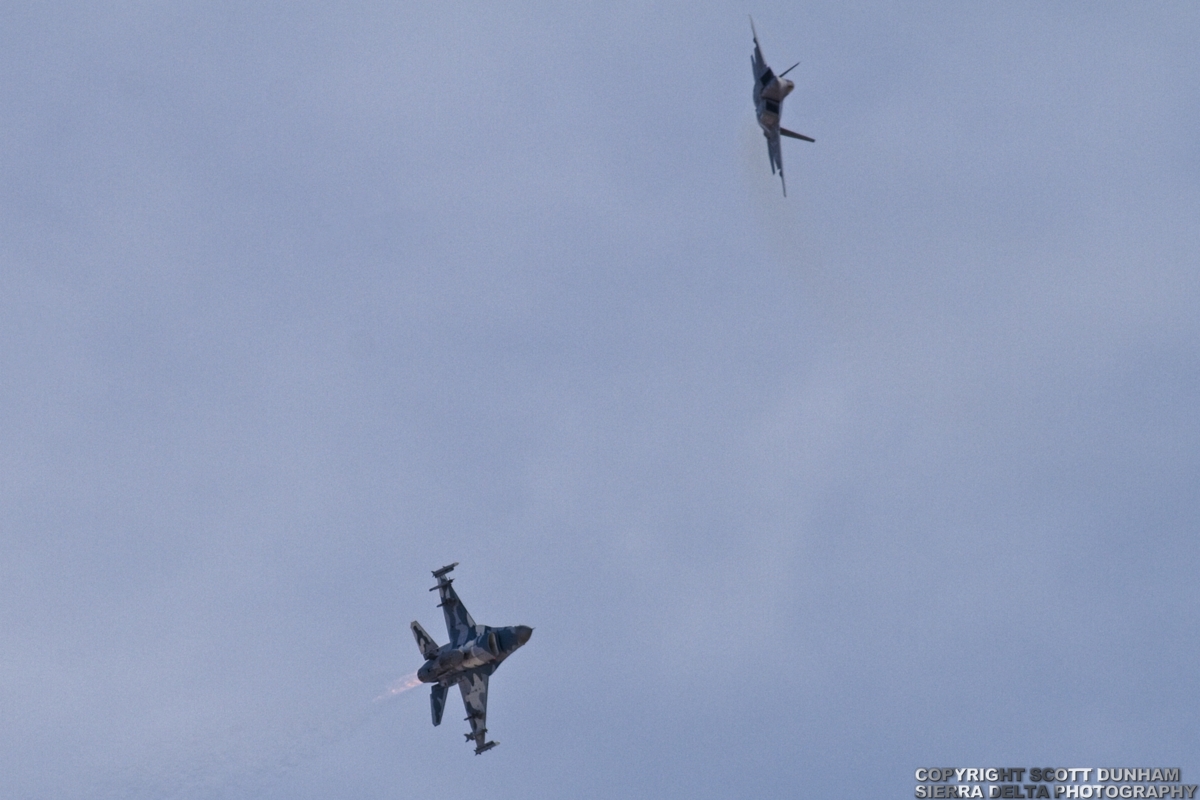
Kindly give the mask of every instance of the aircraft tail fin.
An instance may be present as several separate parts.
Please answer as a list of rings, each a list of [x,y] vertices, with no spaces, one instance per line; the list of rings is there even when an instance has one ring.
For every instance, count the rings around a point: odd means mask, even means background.
[[[410,626],[418,647],[423,657],[427,660],[435,657],[438,653],[439,647],[433,639],[418,622],[414,620]]]
[[[815,143],[815,139],[780,127],[780,134],[788,137]]]
[[[443,714],[448,688],[439,683],[432,685],[431,696],[431,705],[432,721],[434,726],[440,725]]]

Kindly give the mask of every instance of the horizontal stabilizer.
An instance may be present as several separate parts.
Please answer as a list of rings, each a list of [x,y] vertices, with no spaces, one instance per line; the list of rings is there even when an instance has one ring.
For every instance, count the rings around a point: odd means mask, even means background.
[[[788,137],[815,143],[815,139],[780,127],[780,134]]]
[[[427,660],[431,659],[437,656],[439,648],[433,639],[415,619],[410,625],[414,638],[423,657]]]
[[[431,692],[431,703],[432,721],[434,726],[440,725],[443,714],[448,688],[448,687],[441,684],[433,684]]]

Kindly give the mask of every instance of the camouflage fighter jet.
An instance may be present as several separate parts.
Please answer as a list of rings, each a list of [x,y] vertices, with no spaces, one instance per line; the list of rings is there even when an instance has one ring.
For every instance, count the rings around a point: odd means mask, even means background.
[[[489,677],[504,660],[530,639],[533,629],[523,625],[496,628],[476,624],[452,587],[453,580],[445,576],[459,564],[455,562],[432,573],[439,583],[429,591],[439,590],[450,642],[440,647],[415,619],[410,626],[422,655],[426,660],[416,675],[422,683],[432,683],[431,702],[432,720],[434,727],[440,724],[448,690],[456,683],[460,689],[471,730],[466,736],[467,741],[474,741],[476,755],[495,747],[499,742],[486,741],[486,709]]]
[[[782,128],[780,124],[781,108],[784,99],[794,88],[794,83],[783,77],[800,63],[798,62],[777,76],[765,62],[751,18],[754,47],[752,66],[755,80],[753,96],[758,123],[762,129],[768,144],[768,152],[773,175],[778,170],[783,186],[783,193],[786,198],[786,183],[784,179],[781,152],[781,135],[810,142],[816,142],[813,138]]]

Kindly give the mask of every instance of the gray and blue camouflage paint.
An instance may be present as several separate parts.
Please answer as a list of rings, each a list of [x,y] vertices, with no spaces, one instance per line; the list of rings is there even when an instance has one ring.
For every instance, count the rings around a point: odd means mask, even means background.
[[[459,564],[455,562],[432,573],[439,583],[429,590],[439,592],[450,642],[440,647],[415,619],[410,626],[419,649],[426,661],[416,673],[420,682],[433,684],[431,694],[431,710],[433,725],[440,725],[448,689],[456,683],[459,687],[472,732],[465,734],[467,741],[474,741],[476,755],[495,747],[499,742],[486,741],[486,709],[489,677],[504,660],[530,639],[533,629],[523,625],[496,628],[476,624],[453,588],[453,580],[445,576]]]

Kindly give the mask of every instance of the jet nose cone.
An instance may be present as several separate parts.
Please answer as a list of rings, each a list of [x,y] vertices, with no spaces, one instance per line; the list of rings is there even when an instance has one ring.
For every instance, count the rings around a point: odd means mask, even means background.
[[[521,646],[528,642],[534,630],[530,627],[522,625],[515,626],[515,632],[518,646]]]

